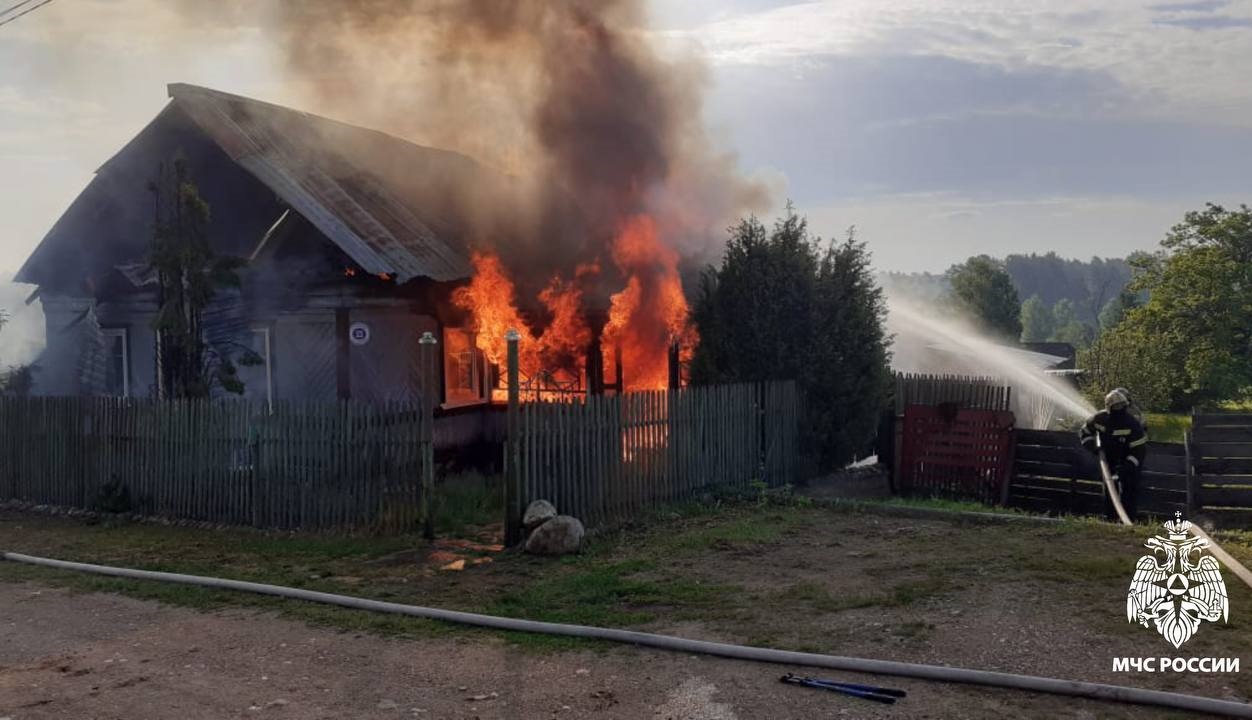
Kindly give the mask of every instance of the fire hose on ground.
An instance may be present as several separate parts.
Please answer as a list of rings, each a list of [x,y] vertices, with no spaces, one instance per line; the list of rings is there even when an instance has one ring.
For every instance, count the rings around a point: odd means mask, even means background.
[[[1189,528],[1192,533],[1207,542],[1207,548],[1220,563],[1252,588],[1252,572],[1230,555],[1222,548],[1196,523],[1191,523]],[[1096,438],[1098,453],[1099,467],[1106,490],[1121,523],[1128,526],[1134,524],[1124,509],[1116,482],[1112,474],[1107,458],[1097,434]]]
[[[1235,717],[1252,718],[1252,706],[1241,702],[1114,685],[962,668],[797,652],[687,639],[643,632],[525,620],[416,606],[266,584],[200,576],[78,563],[5,552],[2,557],[8,561],[123,578],[157,581],[261,594],[362,610],[389,613],[488,628],[609,641],[673,651],[703,654],[735,659],[986,686],[1143,705],[1151,705]]]

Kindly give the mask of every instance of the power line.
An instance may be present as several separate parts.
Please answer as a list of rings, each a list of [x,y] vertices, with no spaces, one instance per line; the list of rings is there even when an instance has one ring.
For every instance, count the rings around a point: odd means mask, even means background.
[[[35,0],[22,0],[22,1],[0,12],[0,16],[6,15],[34,1]]]
[[[0,22],[0,28],[52,2],[54,0],[43,0],[43,1],[24,11],[6,19]],[[11,11],[19,7],[25,2],[8,9]]]

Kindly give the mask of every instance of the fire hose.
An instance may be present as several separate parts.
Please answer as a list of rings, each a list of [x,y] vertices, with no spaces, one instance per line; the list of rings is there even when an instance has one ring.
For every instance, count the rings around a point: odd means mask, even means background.
[[[1252,572],[1228,553],[1219,545],[1196,523],[1189,523],[1189,530],[1196,536],[1207,542],[1207,548],[1220,563],[1243,581],[1248,587],[1252,589]],[[1134,524],[1127,514],[1121,501],[1119,492],[1104,451],[1097,433],[1096,439],[1100,469],[1103,481],[1118,517],[1123,525],[1130,525]]]
[[[1230,717],[1252,718],[1252,706],[1247,703],[1131,687],[991,671],[790,651],[694,640],[643,632],[517,619],[409,605],[266,584],[218,578],[78,563],[4,552],[3,560],[115,577],[159,581],[260,594],[370,611],[396,614],[488,628],[609,641],[688,653],[697,653],[735,659],[968,684],[1188,710]]]

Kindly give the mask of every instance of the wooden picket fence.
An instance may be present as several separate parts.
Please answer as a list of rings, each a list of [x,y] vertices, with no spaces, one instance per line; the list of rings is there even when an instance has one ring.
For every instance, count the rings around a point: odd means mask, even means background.
[[[953,403],[963,408],[984,410],[1003,411],[1010,409],[1011,387],[994,378],[956,375],[937,375],[897,373],[895,377],[895,390],[894,394],[896,415],[902,415],[906,406],[913,405],[937,405],[943,403]]]
[[[549,499],[562,513],[577,516],[589,526],[632,517],[644,508],[691,498],[714,488],[749,489],[755,481],[774,487],[796,481],[800,400],[794,381],[685,388],[678,390],[627,393],[620,396],[596,396],[573,402],[534,402],[521,405],[507,448],[515,447],[517,500],[507,512],[517,516],[532,500]]]
[[[357,529],[393,533],[419,529],[427,518],[432,482],[430,414],[420,403],[386,404],[274,402],[273,407],[239,400],[154,401],[127,398],[0,398],[0,499],[237,525],[321,531]]]

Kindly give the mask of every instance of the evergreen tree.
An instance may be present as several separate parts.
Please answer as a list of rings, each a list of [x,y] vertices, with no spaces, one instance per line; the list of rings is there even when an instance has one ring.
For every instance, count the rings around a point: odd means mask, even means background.
[[[806,221],[789,206],[786,215],[769,230],[753,217],[733,227],[722,264],[706,271],[693,315],[702,338],[692,362],[693,381],[703,383],[796,379],[805,394],[807,443],[822,468],[838,468],[853,459],[871,443],[889,384],[885,301],[872,273],[868,250],[850,233],[846,241],[822,248],[820,239],[810,236]]]

